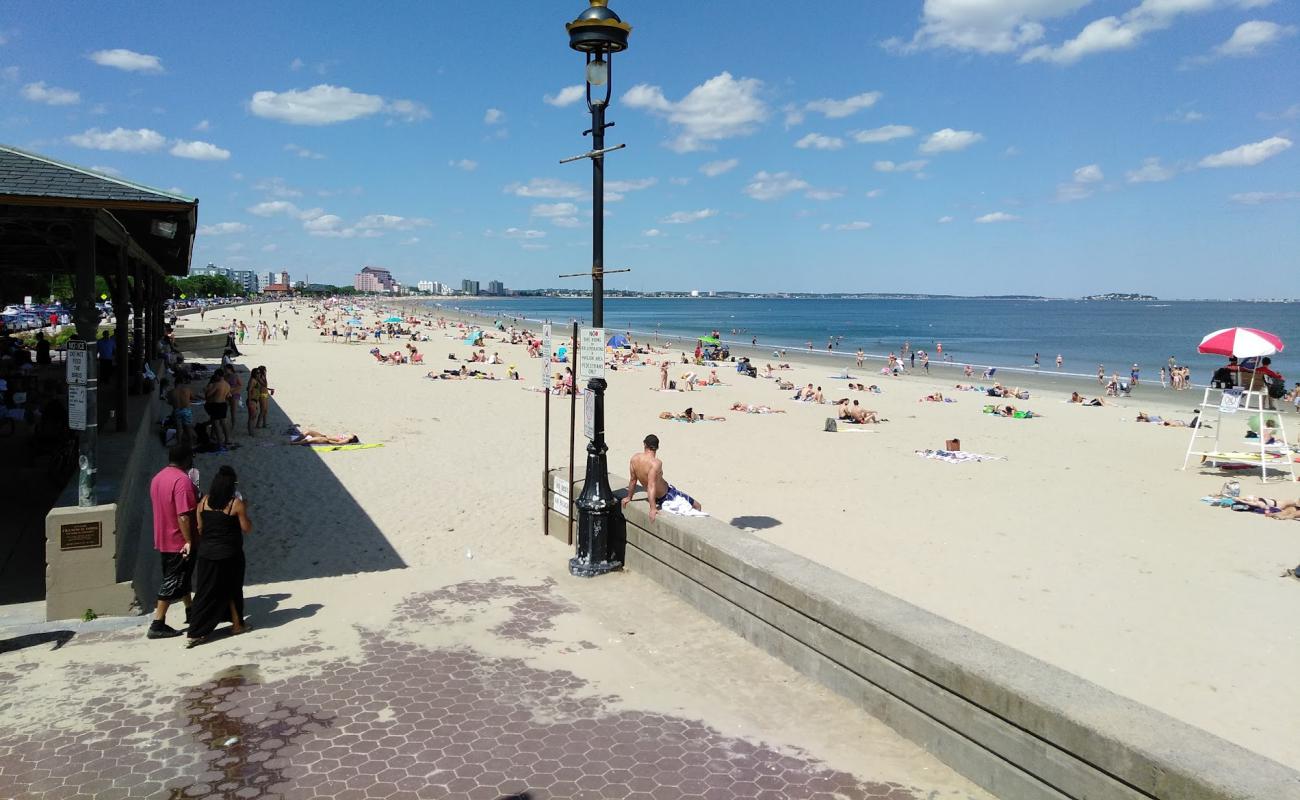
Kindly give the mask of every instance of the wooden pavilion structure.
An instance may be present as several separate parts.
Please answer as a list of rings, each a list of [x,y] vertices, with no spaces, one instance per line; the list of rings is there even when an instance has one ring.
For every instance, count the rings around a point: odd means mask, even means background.
[[[156,359],[158,343],[163,333],[165,302],[171,296],[165,278],[188,275],[197,225],[197,199],[149,187],[5,145],[0,145],[0,272],[73,276],[76,337],[92,345],[100,319],[95,278],[100,275],[108,286],[116,327],[116,354],[111,395],[104,399],[115,409],[115,429],[125,432],[127,395],[138,390],[144,361]],[[88,358],[85,429],[80,438],[81,464],[79,506],[94,505],[98,392],[97,359]]]

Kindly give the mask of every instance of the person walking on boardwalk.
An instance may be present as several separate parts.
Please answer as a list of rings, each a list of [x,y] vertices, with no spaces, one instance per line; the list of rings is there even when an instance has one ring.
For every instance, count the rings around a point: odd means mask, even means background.
[[[252,529],[246,502],[238,490],[237,474],[229,465],[222,465],[211,483],[208,495],[198,503],[198,541],[194,556],[194,594],[186,646],[192,647],[205,641],[222,621],[230,621],[232,634],[242,634],[247,628],[243,620],[244,603],[243,588],[246,565],[242,540]]]
[[[169,449],[169,462],[150,482],[150,496],[153,519],[154,547],[160,553],[162,580],[158,591],[154,616],[147,634],[150,639],[174,637],[180,635],[179,631],[166,624],[166,616],[169,606],[180,599],[188,607],[190,603],[191,560],[190,555],[195,529],[195,512],[197,504],[197,490],[189,475],[192,464],[192,452],[188,444],[180,443]]]

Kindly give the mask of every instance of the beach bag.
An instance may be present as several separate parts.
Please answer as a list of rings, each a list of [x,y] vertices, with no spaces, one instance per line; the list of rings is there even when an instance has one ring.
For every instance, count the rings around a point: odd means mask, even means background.
[[[955,438],[945,440],[945,449],[951,452],[961,451],[961,443],[959,438]]]
[[[674,380],[670,380],[669,383],[669,389],[672,390],[676,390],[677,386],[676,385],[676,381]]]
[[[1231,497],[1235,498],[1240,496],[1240,485],[1238,481],[1230,481],[1225,483],[1221,489],[1220,494],[1221,497]]]
[[[826,418],[824,432],[837,432],[838,428],[837,420],[833,418]]]
[[[1285,394],[1285,382],[1269,378],[1266,378],[1266,386],[1269,397],[1276,399],[1281,399]]]

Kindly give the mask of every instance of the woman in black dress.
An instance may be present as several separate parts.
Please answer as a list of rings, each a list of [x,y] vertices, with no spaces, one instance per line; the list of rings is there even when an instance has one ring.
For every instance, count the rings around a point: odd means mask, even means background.
[[[237,475],[230,466],[221,466],[212,482],[208,494],[198,505],[198,535],[193,576],[194,595],[190,608],[186,647],[192,647],[205,641],[222,621],[231,621],[231,634],[242,634],[247,628],[243,621],[243,584],[245,569],[242,537],[252,529],[245,502],[237,490]]]

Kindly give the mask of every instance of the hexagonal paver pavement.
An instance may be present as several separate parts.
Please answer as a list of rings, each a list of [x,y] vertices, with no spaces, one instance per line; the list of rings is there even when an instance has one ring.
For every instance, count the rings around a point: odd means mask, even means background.
[[[567,671],[539,669],[518,658],[492,657],[465,647],[427,648],[386,633],[362,630],[362,655],[354,660],[309,662],[294,677],[263,681],[256,663],[233,668],[180,692],[150,686],[126,667],[84,666],[88,682],[101,669],[113,673],[114,685],[129,687],[125,697],[88,693],[68,700],[78,719],[76,730],[50,729],[0,733],[0,794],[29,798],[336,798],[586,798],[644,800],[757,798],[768,800],[887,798],[891,800],[919,797],[920,792],[897,784],[864,782],[800,753],[725,735],[700,721],[627,709],[620,697],[593,695],[586,681]],[[545,635],[555,617],[573,610],[548,581],[535,585],[502,580],[463,583],[406,598],[397,607],[396,626],[437,625],[441,619],[489,604],[508,606],[508,619],[492,629],[496,636],[532,644],[549,642]],[[134,710],[145,707],[171,709],[151,715]]]

